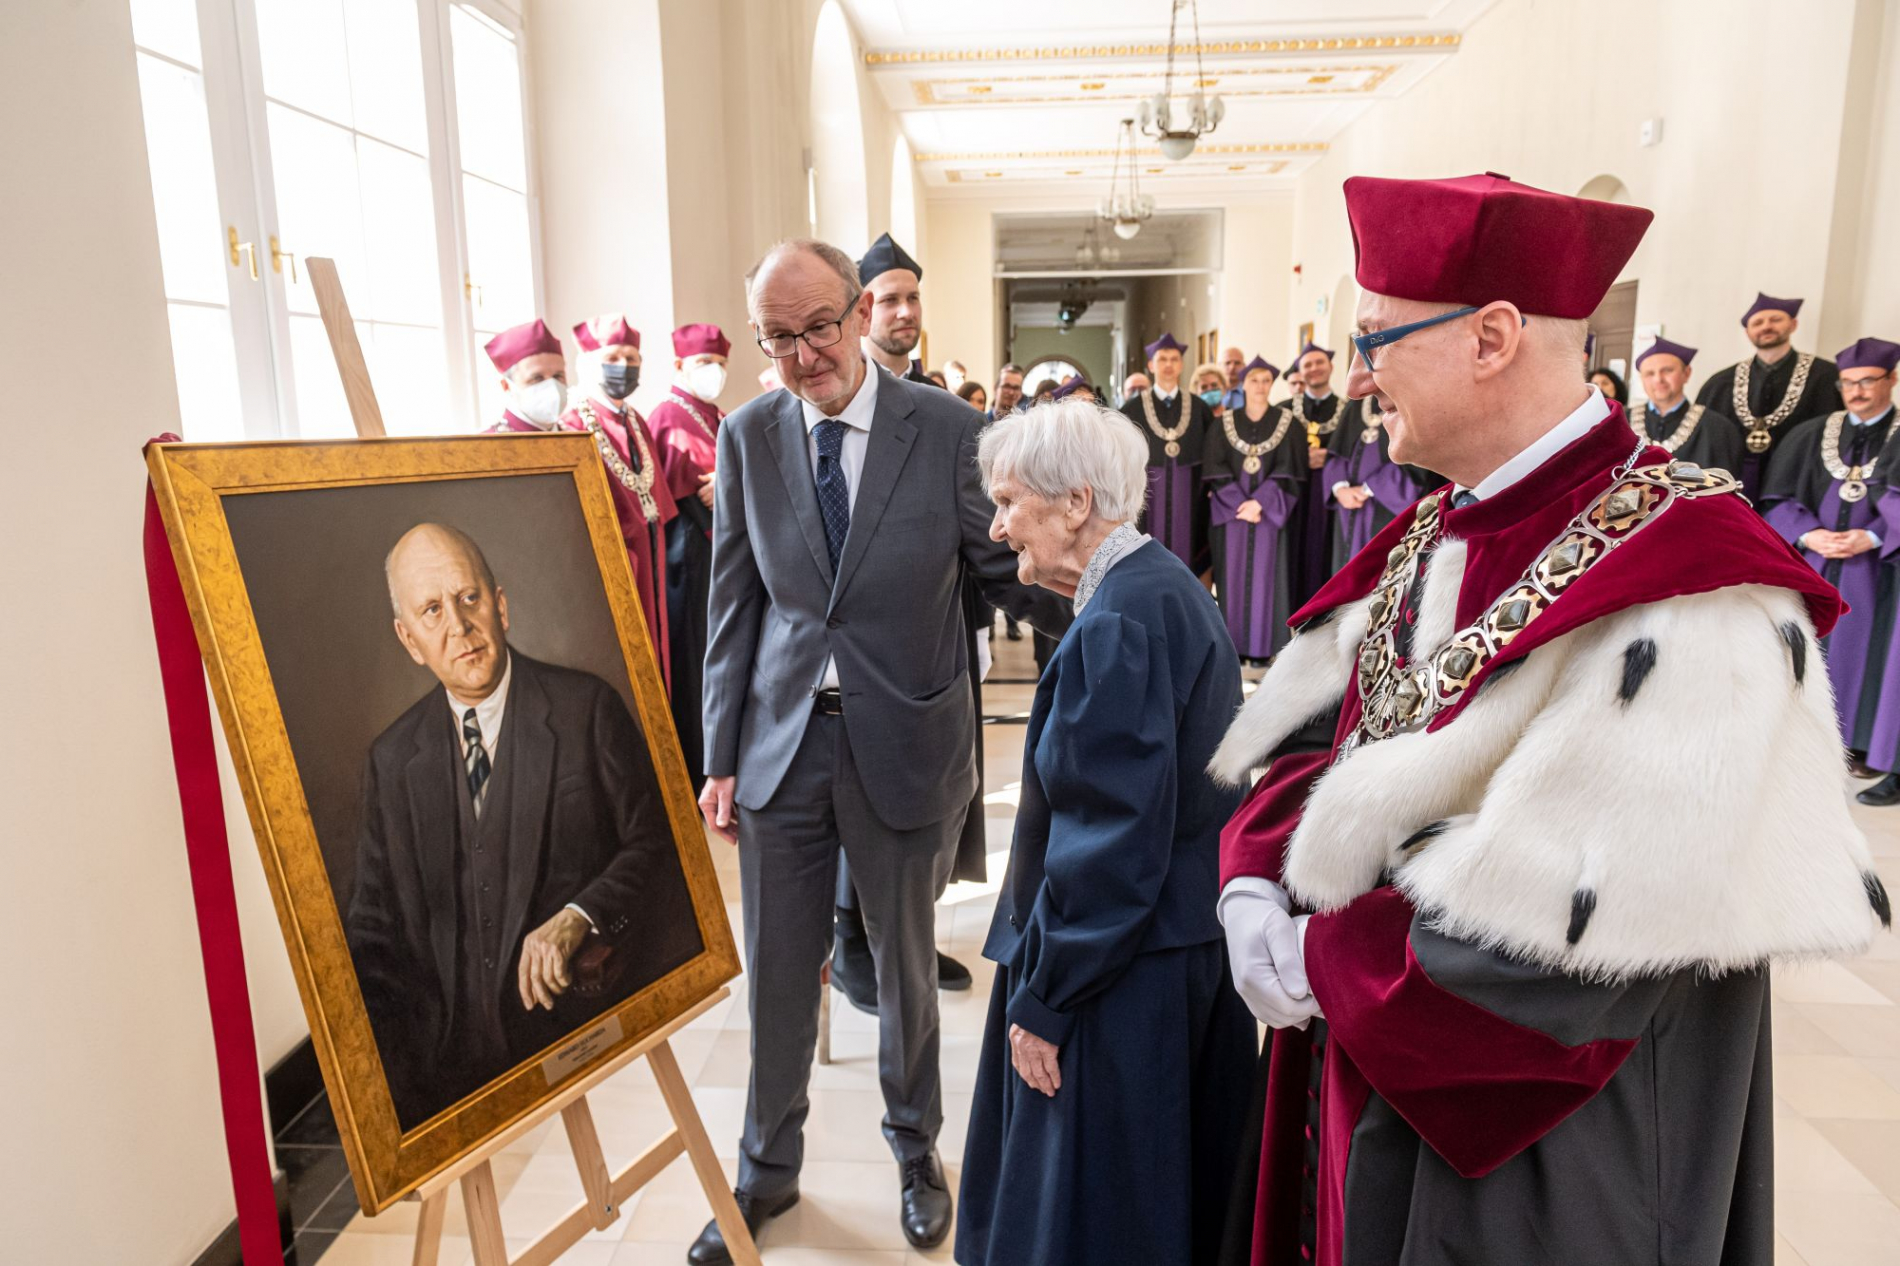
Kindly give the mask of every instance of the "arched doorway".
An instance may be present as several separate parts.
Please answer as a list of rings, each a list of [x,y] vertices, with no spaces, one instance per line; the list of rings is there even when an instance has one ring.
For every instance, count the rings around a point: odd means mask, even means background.
[[[816,22],[810,80],[810,110],[814,228],[816,235],[855,255],[869,245],[866,161],[856,59],[855,40],[838,0],[826,0]]]
[[[908,139],[900,133],[895,142],[891,159],[891,190],[888,229],[893,238],[914,256],[922,256],[918,232],[917,204],[913,155]]]
[[[1619,204],[1628,204],[1631,200],[1629,188],[1618,177],[1605,173],[1597,176],[1586,182],[1577,192],[1578,197]]]

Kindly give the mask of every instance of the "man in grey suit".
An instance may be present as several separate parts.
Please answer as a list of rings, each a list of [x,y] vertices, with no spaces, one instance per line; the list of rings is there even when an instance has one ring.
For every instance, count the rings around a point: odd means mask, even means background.
[[[704,686],[707,782],[699,800],[711,830],[739,846],[753,1059],[736,1195],[752,1228],[797,1202],[809,1074],[817,1036],[820,972],[831,947],[837,857],[842,846],[856,881],[877,975],[884,1133],[901,1167],[900,1225],[911,1244],[934,1247],[949,1231],[952,1207],[934,1144],[942,1122],[934,904],[947,880],[977,774],[959,586],[965,569],[982,580],[989,601],[1056,630],[1068,617],[1060,598],[1017,584],[1014,554],[988,538],[991,511],[974,462],[978,418],[950,393],[901,381],[867,363],[860,346],[871,306],[852,259],[825,243],[798,239],[773,248],[746,278],[751,325],[787,390],[754,400],[729,416],[719,435],[709,638]],[[729,1260],[716,1225],[710,1223],[688,1254],[700,1266]]]

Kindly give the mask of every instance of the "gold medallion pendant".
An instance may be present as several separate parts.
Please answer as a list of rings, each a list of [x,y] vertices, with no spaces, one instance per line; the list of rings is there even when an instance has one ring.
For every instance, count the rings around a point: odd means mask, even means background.
[[[1244,472],[1250,474],[1258,473],[1262,466],[1261,460],[1255,456],[1247,456],[1242,463]]]
[[[1880,464],[1878,458],[1864,466],[1850,466],[1840,457],[1840,443],[1847,415],[1843,410],[1829,416],[1823,430],[1821,453],[1823,464],[1831,478],[1841,483],[1839,497],[1842,502],[1853,504],[1865,499],[1869,491],[1869,483],[1875,476]]]
[[[1866,497],[1868,490],[1867,486],[1860,478],[1850,478],[1843,486],[1840,493],[1840,500],[1850,503],[1857,503]]]
[[[1168,441],[1164,447],[1164,451],[1167,457],[1172,458],[1176,458],[1180,455],[1181,449],[1179,443],[1174,441]]]
[[[1771,432],[1766,429],[1752,429],[1747,432],[1745,439],[1746,446],[1750,453],[1758,455],[1766,452],[1771,446],[1773,441]]]

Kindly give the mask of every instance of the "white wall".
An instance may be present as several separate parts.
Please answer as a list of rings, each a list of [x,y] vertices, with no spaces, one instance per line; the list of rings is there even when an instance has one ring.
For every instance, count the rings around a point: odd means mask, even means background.
[[[1867,36],[1874,69],[1863,110],[1856,115],[1864,123],[1865,169],[1857,239],[1847,255],[1857,284],[1855,300],[1839,326],[1831,325],[1824,333],[1839,336],[1827,346],[1831,349],[1866,335],[1900,342],[1900,221],[1900,0],[1885,0],[1878,32]]]
[[[1222,346],[1239,346],[1249,359],[1258,354],[1285,370],[1285,358],[1294,345],[1293,326],[1289,320],[1294,201],[1290,193],[1268,197],[1255,202],[1227,206],[1225,213],[1219,325]]]
[[[119,1264],[189,1262],[231,1218],[211,1041],[140,553],[144,440],[179,425],[128,9],[123,0],[68,0],[11,7],[0,65],[0,165],[12,175],[0,185],[0,340],[26,356],[43,353],[110,314],[110,351],[95,343],[84,364],[86,405],[12,416],[0,493],[0,531],[13,546],[0,555],[0,637],[14,669],[0,748],[6,794],[0,798],[0,890],[6,894],[0,953],[10,966],[0,987],[0,1066],[9,1087],[12,1153],[0,1191],[8,1261]]]
[[[917,257],[925,270],[925,328],[929,335],[930,360],[933,367],[953,358],[963,361],[970,375],[988,386],[993,385],[1006,331],[1000,326],[994,272],[994,243],[991,210],[983,204],[937,200],[925,203],[920,218],[926,223],[924,252]]]
[[[1624,276],[1640,279],[1638,322],[1664,325],[1670,337],[1704,349],[1709,372],[1747,352],[1738,319],[1757,291],[1807,299],[1797,346],[1833,354],[1815,340],[1830,320],[1827,274],[1845,98],[1844,77],[1857,0],[1822,0],[1793,9],[1774,0],[1602,0],[1589,6],[1549,0],[1510,0],[1491,9],[1467,34],[1457,57],[1399,100],[1376,104],[1336,138],[1328,155],[1300,179],[1292,255],[1304,271],[1289,295],[1289,323],[1311,319],[1315,300],[1352,271],[1352,251],[1340,184],[1354,174],[1417,178],[1499,171],[1533,185],[1573,194],[1598,174],[1613,174],[1658,218]],[[1660,145],[1639,146],[1640,121],[1660,115],[1666,125]]]

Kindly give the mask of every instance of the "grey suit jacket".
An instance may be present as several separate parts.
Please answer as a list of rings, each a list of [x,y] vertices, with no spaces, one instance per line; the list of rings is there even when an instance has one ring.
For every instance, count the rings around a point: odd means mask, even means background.
[[[914,830],[966,808],[976,785],[974,709],[968,681],[959,587],[966,569],[992,603],[1057,634],[1069,620],[1067,599],[1017,582],[1015,555],[988,537],[993,508],[981,486],[974,453],[982,419],[952,394],[885,375],[877,383],[876,407],[847,539],[834,577],[817,499],[801,401],[786,391],[750,401],[726,419],[718,438],[710,624],[704,686],[705,770],[712,777],[735,775],[739,807],[762,809],[774,796],[805,731],[828,655],[836,658],[848,739],[874,811],[892,829]]]

